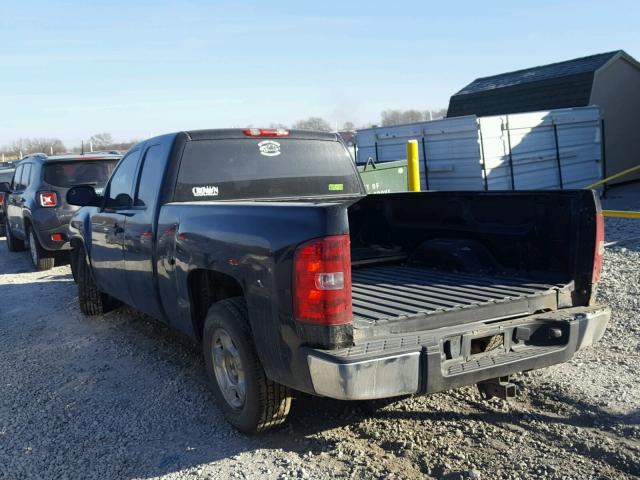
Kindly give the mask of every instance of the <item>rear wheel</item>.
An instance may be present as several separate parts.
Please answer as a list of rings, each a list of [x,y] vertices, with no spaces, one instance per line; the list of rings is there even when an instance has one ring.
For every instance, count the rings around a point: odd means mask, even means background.
[[[291,394],[290,389],[267,378],[255,350],[249,326],[247,309],[244,299],[237,297],[215,303],[209,310],[205,323],[203,343],[206,365],[215,398],[228,422],[241,431],[247,433],[255,433],[265,431],[285,422],[291,406]]]
[[[75,271],[77,280],[79,305],[82,313],[89,316],[96,315],[101,315],[109,311],[115,305],[115,301],[108,295],[101,292],[98,288],[94,278],[90,267],[87,262],[84,249],[81,246],[76,253]]]
[[[5,221],[5,227],[6,241],[7,247],[10,252],[17,252],[25,250],[25,244],[23,240],[17,238],[13,233],[10,228],[9,222],[7,218]]]
[[[54,267],[55,259],[53,253],[47,251],[41,246],[37,237],[34,232],[33,228],[29,228],[28,233],[28,244],[31,258],[35,268],[39,271],[49,270]]]

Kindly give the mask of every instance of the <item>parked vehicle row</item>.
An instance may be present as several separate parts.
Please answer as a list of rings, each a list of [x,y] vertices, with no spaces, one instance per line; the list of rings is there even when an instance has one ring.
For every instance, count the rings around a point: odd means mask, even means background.
[[[81,312],[98,316],[124,302],[190,336],[201,346],[214,395],[227,420],[242,432],[260,432],[285,422],[295,391],[350,401],[366,401],[442,391],[476,383],[484,396],[513,396],[515,389],[508,375],[568,361],[574,353],[600,339],[610,318],[609,310],[595,302],[604,246],[603,220],[598,198],[592,191],[488,192],[415,192],[367,195],[346,147],[336,134],[276,129],[232,129],[181,132],[152,138],[133,147],[120,161],[103,189],[88,182],[67,189],[67,203],[83,208],[73,213],[66,233]]]
[[[25,157],[17,166],[3,189],[3,221],[8,249],[13,252],[29,249],[34,266],[40,271],[53,268],[56,257],[60,258],[60,253],[70,250],[67,232],[69,221],[78,207],[68,204],[66,200],[66,192],[72,187],[78,185],[91,185],[99,191],[103,188],[121,155],[110,154],[100,154],[48,156],[44,154],[36,154]]]
[[[6,192],[0,190],[0,236],[5,236],[5,215],[3,206],[4,206]],[[0,168],[0,183],[10,183],[14,175],[15,167],[8,167],[4,168]]]

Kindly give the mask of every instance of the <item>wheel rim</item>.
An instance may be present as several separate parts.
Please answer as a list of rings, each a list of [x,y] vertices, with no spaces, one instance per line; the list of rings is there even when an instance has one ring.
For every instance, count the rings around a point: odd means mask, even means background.
[[[223,329],[218,329],[214,332],[212,350],[214,371],[218,385],[227,403],[232,407],[236,409],[242,408],[245,402],[246,392],[246,384],[244,371],[238,350],[228,333]]]
[[[34,236],[33,231],[29,231],[29,247],[31,255],[32,260],[35,266],[36,265],[38,264],[38,254],[36,244],[36,240]]]

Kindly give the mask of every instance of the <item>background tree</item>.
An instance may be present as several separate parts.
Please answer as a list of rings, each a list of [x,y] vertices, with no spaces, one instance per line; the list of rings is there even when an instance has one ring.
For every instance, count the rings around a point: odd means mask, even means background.
[[[386,110],[381,113],[381,125],[384,126],[398,125],[400,124],[420,122],[425,120],[425,113],[417,110]]]
[[[89,138],[88,143],[93,145],[94,149],[102,149],[109,148],[110,145],[114,144],[113,138],[111,134],[106,132],[104,133],[99,133],[94,135]]]
[[[350,121],[345,121],[342,126],[341,131],[352,131],[356,130],[356,127],[354,123]]]
[[[2,148],[1,152],[4,153],[7,159],[19,159],[21,154],[22,156],[33,153],[45,153],[48,155],[62,153],[66,151],[66,148],[61,140],[56,138],[21,138],[14,141],[10,144]]]
[[[99,133],[92,136],[84,142],[84,149],[85,153],[90,151],[90,148],[93,147],[93,150],[112,150],[127,151],[132,146],[141,141],[138,139],[134,139],[127,141],[115,141],[113,137],[110,133],[105,132],[103,133]],[[79,153],[82,151],[82,145],[72,148],[72,152]]]
[[[308,119],[295,122],[292,126],[293,129],[308,130],[315,130],[326,131],[328,132],[333,130],[329,122],[324,119],[320,117],[309,117]]]

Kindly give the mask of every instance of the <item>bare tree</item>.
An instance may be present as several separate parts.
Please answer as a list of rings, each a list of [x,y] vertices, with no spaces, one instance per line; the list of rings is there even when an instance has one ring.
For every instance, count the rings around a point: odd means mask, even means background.
[[[381,126],[387,126],[398,125],[402,124],[433,120],[445,117],[448,109],[438,109],[436,110],[428,110],[424,111],[412,110],[386,110],[381,113]]]
[[[140,141],[139,139],[135,139],[128,141],[115,141],[110,133],[106,133],[93,134],[84,144],[84,150],[86,154],[92,146],[94,150],[116,150],[125,151]],[[74,147],[72,152],[78,153],[82,150],[81,146]]]
[[[342,126],[341,131],[352,131],[356,130],[356,127],[354,123],[350,121],[345,121]]]
[[[92,145],[95,148],[102,149],[107,148],[114,143],[113,136],[109,133],[99,133],[94,135],[89,138],[88,143]]]
[[[332,131],[333,130],[329,122],[320,117],[310,117],[305,120],[300,120],[294,123],[292,129],[309,130]]]
[[[381,122],[382,126],[388,126],[409,123],[419,122],[425,120],[425,116],[423,112],[416,110],[386,110],[381,113]]]
[[[35,153],[57,154],[66,151],[66,149],[62,141],[56,138],[21,138],[14,141],[10,144],[2,148],[2,152],[9,158],[15,159],[19,159],[21,155],[25,155]]]

